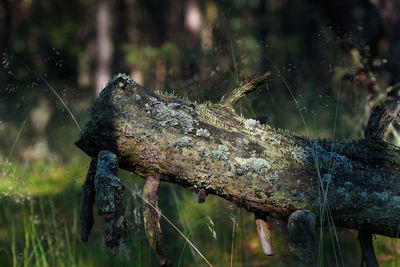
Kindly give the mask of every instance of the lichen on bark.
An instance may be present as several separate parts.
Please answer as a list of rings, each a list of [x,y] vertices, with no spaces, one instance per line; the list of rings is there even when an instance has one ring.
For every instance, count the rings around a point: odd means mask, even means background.
[[[366,139],[356,140],[344,143],[320,139],[312,139],[303,137],[246,119],[236,114],[231,106],[221,103],[213,104],[209,103],[199,104],[175,97],[167,97],[150,91],[135,83],[127,83],[121,88],[117,79],[105,88],[93,105],[90,118],[77,144],[84,151],[91,156],[95,156],[102,150],[109,150],[117,155],[120,167],[143,176],[155,174],[162,174],[166,181],[181,185],[190,190],[197,192],[201,189],[224,198],[250,211],[287,221],[290,214],[296,210],[309,210],[318,217],[322,201],[319,196],[320,182],[329,184],[326,203],[329,207],[336,225],[354,229],[366,229],[372,232],[390,236],[396,236],[400,218],[400,186],[399,177],[400,163],[399,148],[385,142]]]

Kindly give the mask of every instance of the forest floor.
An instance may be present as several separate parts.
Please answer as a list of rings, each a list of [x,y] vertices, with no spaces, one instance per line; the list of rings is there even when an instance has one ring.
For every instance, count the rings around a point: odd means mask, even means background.
[[[66,162],[37,160],[29,162],[8,161],[1,157],[0,166],[0,261],[3,266],[157,266],[156,262],[145,237],[141,212],[142,201],[127,189],[125,193],[129,229],[127,237],[116,257],[105,247],[103,234],[105,224],[95,211],[95,225],[87,243],[80,241],[80,212],[81,188],[89,163],[89,158],[81,153],[77,153]],[[286,244],[285,233],[285,223],[273,221],[273,240],[276,250],[276,255],[272,257],[263,256],[257,235],[253,215],[217,197],[209,196],[205,204],[198,204],[196,195],[177,186],[163,183],[160,194],[160,207],[163,212],[197,247],[214,266],[230,266],[232,256],[232,266],[300,266],[296,258],[290,255]],[[338,229],[340,246],[340,251],[333,249],[332,232],[326,229],[324,234],[323,257],[323,266],[341,266],[341,252],[344,266],[358,266],[360,250],[359,250],[356,231]],[[205,266],[205,262],[199,256],[171,226],[162,220],[162,226],[166,239],[168,252],[176,266]],[[393,239],[377,236],[374,241],[378,259],[382,266],[396,266],[400,261],[399,257],[400,245]],[[140,193],[143,182],[141,178],[122,170],[120,174],[124,182],[130,185]]]

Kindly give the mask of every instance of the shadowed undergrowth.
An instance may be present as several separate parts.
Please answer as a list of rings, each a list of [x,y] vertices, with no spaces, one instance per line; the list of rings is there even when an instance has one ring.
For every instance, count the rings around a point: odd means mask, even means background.
[[[0,262],[6,266],[130,266],[157,266],[145,236],[141,212],[141,200],[126,190],[125,194],[129,224],[128,238],[116,257],[105,247],[103,234],[104,224],[103,219],[95,216],[96,223],[87,243],[80,242],[80,223],[79,218],[81,194],[81,187],[88,164],[88,159],[77,156],[71,162],[60,164],[42,161],[36,161],[26,165],[16,162],[11,163],[2,160],[2,170],[0,181],[2,195],[0,203]],[[197,204],[197,196],[174,185],[163,184],[160,193],[160,207],[163,212],[197,247],[215,266],[226,266],[230,264],[232,241],[233,243],[233,266],[292,266],[299,261],[289,254],[286,243],[286,225],[281,222],[273,222],[273,241],[276,248],[277,255],[268,258],[263,255],[256,232],[253,215],[246,212],[221,199],[209,195],[205,204]],[[162,221],[167,243],[167,250],[175,265],[186,266],[203,266],[204,262],[198,255],[191,250],[183,238],[169,225]],[[350,267],[358,264],[359,249],[355,231],[339,230],[339,237],[345,265]],[[384,266],[395,266],[399,260],[397,256],[400,248],[394,239],[379,237],[375,240],[378,258]],[[326,228],[324,242],[324,266],[331,266],[336,263],[332,252],[331,233]],[[120,171],[123,181],[139,191],[143,183],[142,179],[124,171]],[[235,222],[235,232],[232,239],[233,222]]]

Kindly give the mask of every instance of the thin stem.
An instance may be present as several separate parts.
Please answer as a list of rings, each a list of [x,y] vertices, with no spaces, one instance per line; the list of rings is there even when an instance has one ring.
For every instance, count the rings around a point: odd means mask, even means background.
[[[80,132],[81,130],[81,128],[75,117],[72,112],[64,101],[54,88],[48,82],[42,75],[34,70],[22,61],[19,57],[15,56],[18,61],[30,72],[35,75],[38,76],[53,93],[55,95],[65,108],[76,125],[79,130]]]
[[[127,188],[134,194],[138,196],[140,198],[150,206],[166,220],[182,237],[190,244],[193,248],[204,260],[208,265],[212,267],[212,265],[205,257],[196,247],[178,228],[156,207],[153,205],[139,194],[140,193],[135,192],[131,187],[121,181],[122,184]]]
[[[11,148],[7,158],[8,160],[10,159],[12,155],[16,145],[25,126],[30,114],[28,114],[21,125],[18,131],[17,135]]]

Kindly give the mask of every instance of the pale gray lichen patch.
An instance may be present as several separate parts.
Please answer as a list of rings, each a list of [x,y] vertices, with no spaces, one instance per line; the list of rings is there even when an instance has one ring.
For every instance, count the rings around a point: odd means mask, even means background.
[[[353,168],[352,163],[348,160],[346,156],[342,155],[339,154],[333,151],[331,152],[326,151],[324,148],[317,143],[314,143],[312,148],[307,146],[305,150],[308,154],[308,159],[312,159],[316,156],[320,162],[325,163],[332,163],[333,168],[337,167],[341,167],[345,169],[351,169]]]
[[[209,153],[208,156],[211,160],[221,160],[226,161],[228,160],[230,155],[229,148],[225,145],[219,145],[218,148],[218,150],[214,150]]]
[[[194,143],[192,139],[189,137],[185,136],[180,138],[173,143],[173,147],[178,148],[180,151],[183,148],[192,148],[194,147]]]
[[[389,196],[389,193],[384,191],[385,192],[379,192],[381,193],[376,192],[375,191],[373,195],[376,199],[375,203],[379,204],[377,205],[382,205],[387,202],[388,202],[391,196],[391,193]]]
[[[199,147],[196,149],[200,157],[203,158],[205,157],[205,153],[206,149],[203,147]]]
[[[206,129],[204,129],[200,128],[202,129],[197,129],[196,132],[196,136],[208,138],[210,135],[209,131]]]
[[[301,165],[313,163],[317,159],[320,166],[331,167],[334,169],[340,167],[338,168],[342,168],[352,170],[353,168],[351,161],[345,156],[337,153],[333,151],[329,151],[325,150],[322,146],[315,142],[312,147],[308,146],[304,147],[306,148],[300,147],[295,148],[291,153],[294,159]]]
[[[129,77],[129,75],[122,73],[118,73],[118,74],[113,76],[111,80],[108,82],[107,86],[109,86],[115,84],[117,81],[117,85],[119,88],[123,88],[127,85],[126,84],[134,86],[138,85]]]
[[[306,164],[309,160],[308,158],[308,154],[305,150],[304,148],[300,147],[295,147],[291,152],[292,157],[297,161],[295,162],[297,162],[302,165]]]
[[[279,178],[278,172],[276,171],[270,176],[270,180],[275,181],[273,182],[277,182]]]
[[[158,125],[160,128],[164,128],[168,126],[176,127],[180,128],[181,132],[186,134],[192,131],[194,123],[193,118],[188,114],[183,109],[187,110],[189,112],[193,112],[193,108],[184,106],[184,105],[177,103],[170,103],[166,105],[155,97],[151,97],[148,103],[145,104],[146,110],[153,118],[159,121]]]
[[[337,197],[342,200],[340,203],[350,203],[350,194],[347,189],[343,187],[339,187],[338,189],[337,187],[336,194],[337,192]]]
[[[97,168],[95,176],[94,183],[96,191],[96,200],[98,205],[99,213],[102,214],[111,213],[116,211],[116,201],[121,198],[122,189],[122,185],[118,176],[117,177],[118,169],[118,160],[116,155],[110,151],[101,151],[99,154],[97,164]]]
[[[400,205],[400,197],[395,195],[396,196],[391,196],[390,200],[390,204],[391,208],[394,208],[399,209]]]
[[[261,128],[261,125],[259,121],[257,120],[251,119],[247,119],[245,122],[245,128],[251,131],[252,132],[256,132],[258,131],[256,130]]]
[[[304,192],[300,192],[295,189],[291,190],[291,199],[294,201],[303,201],[305,197],[305,193]]]
[[[261,158],[242,158],[236,157],[235,159],[238,164],[237,166],[236,164],[236,173],[239,175],[243,175],[248,172],[253,172],[258,174],[262,174],[262,172],[271,168],[271,165],[265,159]]]

